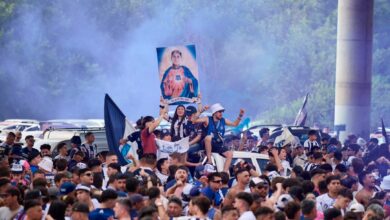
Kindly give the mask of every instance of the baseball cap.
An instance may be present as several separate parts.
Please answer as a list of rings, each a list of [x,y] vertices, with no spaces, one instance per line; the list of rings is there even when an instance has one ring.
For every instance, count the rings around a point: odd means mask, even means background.
[[[337,151],[337,147],[333,145],[330,145],[327,149],[327,154],[334,153]]]
[[[187,107],[185,111],[187,116],[191,116],[193,114],[197,112],[197,109],[193,106],[187,106]]]
[[[131,194],[129,198],[130,200],[133,204],[141,202],[144,200],[143,196],[139,194],[133,194],[132,196]]]
[[[72,211],[75,212],[80,212],[88,214],[89,212],[89,208],[87,204],[83,203],[80,203],[78,202],[74,204],[72,208]]]
[[[260,185],[268,185],[268,182],[264,179],[259,177],[256,177],[252,178],[249,185],[250,187],[254,187]]]
[[[381,188],[382,189],[386,191],[390,191],[390,175],[386,176],[385,176],[382,181],[380,186]]]
[[[84,162],[80,162],[76,164],[76,168],[77,167],[80,169],[84,169],[88,167],[87,164],[83,163]]]
[[[352,204],[350,208],[350,211],[356,213],[365,212],[364,206],[361,204],[356,202]]]
[[[70,182],[64,182],[60,187],[59,193],[61,194],[59,195],[66,195],[74,191],[76,187],[76,185]]]
[[[90,192],[90,187],[82,184],[78,184],[75,189],[76,191],[80,190],[84,190],[85,191]]]
[[[310,173],[311,177],[313,177],[318,174],[324,174],[328,173],[324,170],[319,168],[317,168],[313,169]]]
[[[10,154],[15,158],[22,158],[23,154],[22,151],[22,147],[19,145],[16,145],[12,146],[11,152]]]
[[[195,168],[195,177],[198,179],[203,176],[210,174],[208,173],[212,173],[216,172],[215,167],[213,165],[209,164],[204,164],[206,165],[202,165]]]
[[[202,191],[201,187],[197,186],[194,187],[190,190],[189,195],[191,197],[195,197],[200,195],[201,193],[201,189]]]
[[[17,163],[13,163],[11,168],[11,172],[14,173],[19,174],[23,172],[23,166],[21,164]]]

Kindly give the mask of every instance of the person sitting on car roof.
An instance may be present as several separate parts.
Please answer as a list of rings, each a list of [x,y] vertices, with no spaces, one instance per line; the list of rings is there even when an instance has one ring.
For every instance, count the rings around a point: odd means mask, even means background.
[[[224,107],[221,104],[217,103],[210,107],[212,115],[211,117],[205,117],[194,120],[194,123],[203,123],[207,128],[207,135],[205,138],[205,144],[206,152],[208,163],[212,163],[211,153],[214,152],[220,154],[226,158],[223,171],[228,171],[233,155],[231,151],[227,148],[223,146],[223,140],[225,132],[225,126],[231,126],[236,127],[240,122],[244,114],[244,110],[240,108],[240,112],[238,118],[233,122],[227,119],[223,118]]]

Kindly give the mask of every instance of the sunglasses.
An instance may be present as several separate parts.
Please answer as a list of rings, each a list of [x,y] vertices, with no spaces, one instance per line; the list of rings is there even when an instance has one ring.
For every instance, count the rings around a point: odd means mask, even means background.
[[[88,176],[92,176],[92,173],[85,173],[84,175]]]

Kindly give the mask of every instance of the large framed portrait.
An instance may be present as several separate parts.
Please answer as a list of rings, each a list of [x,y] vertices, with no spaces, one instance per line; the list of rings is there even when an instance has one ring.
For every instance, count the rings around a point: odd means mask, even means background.
[[[158,67],[159,69],[160,86],[162,97],[166,100],[168,104],[175,104],[192,103],[197,101],[199,92],[198,67],[196,60],[196,52],[195,45],[187,45],[185,46],[178,46],[157,48]]]

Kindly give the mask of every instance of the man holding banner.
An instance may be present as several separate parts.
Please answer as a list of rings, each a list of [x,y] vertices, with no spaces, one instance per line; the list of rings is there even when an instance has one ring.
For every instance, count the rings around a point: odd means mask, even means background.
[[[234,127],[238,126],[244,114],[244,110],[240,108],[240,112],[238,118],[233,122],[227,119],[223,118],[224,107],[220,103],[216,103],[210,107],[212,115],[211,117],[205,117],[196,119],[192,122],[197,123],[203,123],[207,128],[207,135],[204,140],[205,142],[205,146],[208,163],[212,163],[211,152],[218,153],[226,158],[223,171],[228,172],[231,162],[233,155],[231,151],[226,147],[223,146],[225,127],[226,125]]]

